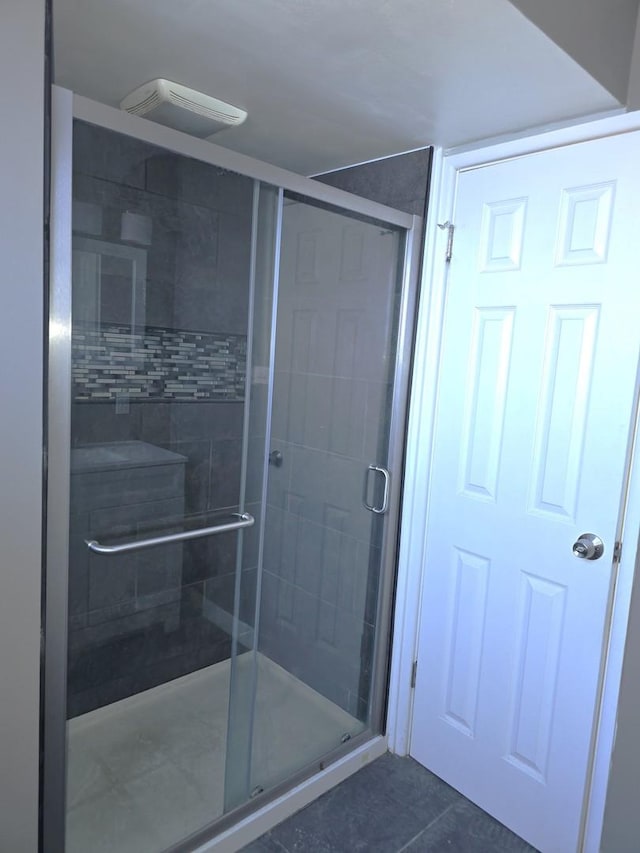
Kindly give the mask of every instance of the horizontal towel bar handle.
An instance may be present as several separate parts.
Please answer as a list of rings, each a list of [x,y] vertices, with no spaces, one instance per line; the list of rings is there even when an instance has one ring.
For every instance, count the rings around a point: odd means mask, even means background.
[[[88,547],[93,553],[111,555],[134,551],[156,546],[201,538],[250,527],[255,523],[254,517],[248,512],[233,514],[238,520],[216,525],[185,531],[112,545],[105,545],[95,540],[85,540]]]

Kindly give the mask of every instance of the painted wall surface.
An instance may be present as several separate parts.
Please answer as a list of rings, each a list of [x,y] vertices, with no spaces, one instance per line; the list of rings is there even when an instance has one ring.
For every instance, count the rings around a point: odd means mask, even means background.
[[[640,831],[640,812],[638,808],[638,788],[640,781],[640,739],[638,735],[638,722],[640,718],[640,594],[636,584],[631,603],[618,710],[616,737],[612,759],[608,788],[601,846],[602,853],[636,853],[639,847]]]
[[[0,258],[0,314],[3,323],[0,338],[0,387],[3,393],[0,420],[0,469],[2,476],[0,495],[0,672],[2,696],[0,703],[0,849],[17,853],[33,853],[37,848],[41,562],[43,295],[44,26],[45,4],[40,0],[3,0],[0,16],[0,75],[12,85],[2,87],[0,98],[2,129],[0,136]]]
[[[518,9],[557,44],[571,56],[622,103],[626,103],[634,35],[638,16],[638,0],[564,0],[510,0]]]

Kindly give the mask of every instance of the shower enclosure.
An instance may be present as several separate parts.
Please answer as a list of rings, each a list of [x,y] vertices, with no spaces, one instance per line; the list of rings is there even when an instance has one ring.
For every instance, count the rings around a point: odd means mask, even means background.
[[[413,218],[77,98],[71,131],[71,96],[59,90],[54,131],[53,280],[51,314],[44,802],[44,848],[47,853],[188,850],[383,730],[403,439],[415,279]]]

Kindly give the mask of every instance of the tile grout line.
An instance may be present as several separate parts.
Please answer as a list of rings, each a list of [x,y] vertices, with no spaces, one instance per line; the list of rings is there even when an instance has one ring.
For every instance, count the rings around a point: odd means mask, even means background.
[[[397,853],[402,853],[436,823],[454,807],[457,803],[453,803],[432,820],[404,845],[395,852]]]

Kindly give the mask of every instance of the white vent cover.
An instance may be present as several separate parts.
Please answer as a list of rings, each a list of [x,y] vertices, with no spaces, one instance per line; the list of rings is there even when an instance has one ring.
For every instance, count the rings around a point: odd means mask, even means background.
[[[247,112],[224,102],[166,79],[157,78],[137,88],[121,101],[120,108],[132,114],[148,118],[165,125],[199,137],[206,137],[230,126],[237,126],[247,118]]]

